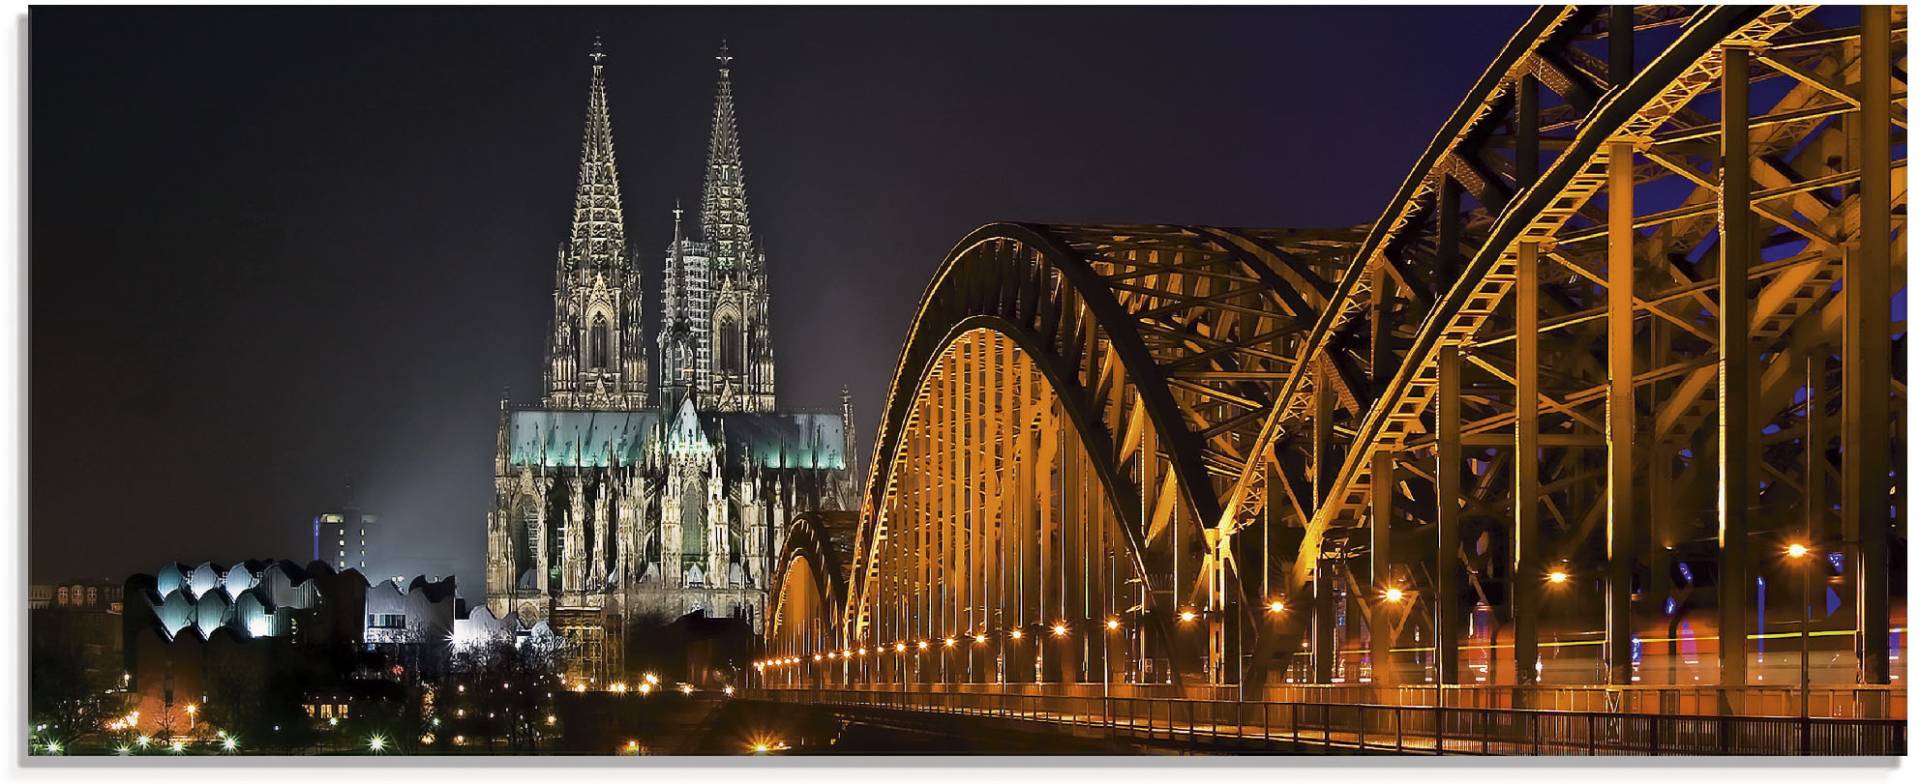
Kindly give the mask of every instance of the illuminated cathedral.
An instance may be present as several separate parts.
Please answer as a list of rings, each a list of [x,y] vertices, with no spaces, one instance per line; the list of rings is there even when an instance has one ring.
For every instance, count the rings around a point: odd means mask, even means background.
[[[663,264],[659,331],[649,335],[643,315],[643,263],[626,236],[601,49],[596,41],[578,180],[569,236],[556,255],[552,321],[547,341],[543,396],[537,405],[501,404],[495,467],[495,501],[488,519],[487,604],[496,617],[516,616],[526,625],[545,620],[580,652],[572,669],[587,676],[620,671],[622,643],[638,629],[690,613],[742,618],[758,630],[785,522],[805,511],[853,508],[858,497],[848,396],[834,412],[782,411],[776,397],[767,256],[752,232],[731,81],[731,58],[722,46],[704,186],[697,226],[688,227],[677,204]],[[657,368],[648,359],[650,344],[659,351]]]

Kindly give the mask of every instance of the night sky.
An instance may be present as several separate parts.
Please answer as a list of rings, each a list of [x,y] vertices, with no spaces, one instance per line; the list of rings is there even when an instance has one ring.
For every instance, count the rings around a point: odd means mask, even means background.
[[[339,9],[209,10],[33,9],[30,25],[31,580],[124,576],[172,561],[309,558],[312,515],[349,499],[384,519],[385,573],[457,573],[465,597],[479,599],[499,400],[537,398],[556,247],[568,229],[587,93],[589,41],[602,33],[629,238],[644,253],[651,320],[676,197],[697,211],[719,40],[731,43],[752,219],[769,257],[782,405],[834,407],[843,383],[853,390],[862,449],[870,445],[897,352],[920,293],[950,246],[988,221],[1199,223],[1236,226],[1335,226],[1373,222],[1414,159],[1529,10],[1523,7],[1295,9]]]

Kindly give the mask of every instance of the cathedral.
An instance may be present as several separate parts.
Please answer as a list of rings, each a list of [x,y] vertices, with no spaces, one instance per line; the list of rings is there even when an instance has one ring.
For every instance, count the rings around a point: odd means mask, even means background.
[[[542,398],[537,405],[501,404],[495,467],[495,500],[488,519],[487,605],[496,617],[547,623],[577,651],[569,670],[588,678],[622,672],[622,649],[637,632],[690,613],[741,618],[758,631],[785,523],[799,513],[855,507],[858,496],[849,398],[843,390],[839,411],[782,411],[776,395],[767,255],[752,232],[731,81],[731,57],[721,48],[705,179],[697,226],[687,227],[677,204],[662,267],[659,331],[647,339],[642,263],[626,236],[601,47],[595,42],[578,180],[569,235],[556,254],[552,320],[547,339]],[[658,367],[649,362],[648,348],[658,347]]]

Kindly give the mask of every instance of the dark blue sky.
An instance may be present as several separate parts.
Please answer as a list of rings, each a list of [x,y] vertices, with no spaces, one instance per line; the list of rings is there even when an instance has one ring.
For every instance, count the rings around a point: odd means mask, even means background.
[[[602,33],[630,239],[645,250],[653,290],[675,197],[697,204],[718,42],[731,41],[753,219],[769,255],[783,405],[834,406],[842,383],[852,387],[865,446],[915,302],[947,249],[973,227],[996,220],[1323,227],[1372,222],[1432,134],[1530,9],[1524,7],[1187,9],[41,9],[31,13],[31,578],[123,576],[168,562],[309,556],[308,521],[353,481],[358,502],[387,520],[393,571],[457,572],[466,596],[477,597],[500,390],[536,393],[555,253],[568,221],[586,99],[588,42]]]

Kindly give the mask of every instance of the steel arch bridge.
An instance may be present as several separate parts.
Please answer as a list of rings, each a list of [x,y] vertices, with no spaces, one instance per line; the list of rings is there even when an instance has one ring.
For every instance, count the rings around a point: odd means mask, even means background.
[[[1674,712],[1792,712],[1808,700],[1776,689],[1804,658],[1766,654],[1771,639],[1818,637],[1833,711],[1905,712],[1890,640],[1899,622],[1905,443],[1904,341],[1906,24],[1904,9],[1798,6],[1702,7],[1549,7],[1538,10],[1491,62],[1371,227],[1314,231],[1175,226],[985,225],[953,248],[921,300],[891,387],[842,591],[770,616],[761,684],[1072,693],[1119,687],[1205,697],[1222,689],[1311,702],[1433,699]],[[1833,595],[1824,603],[1804,597],[1815,576]]]

